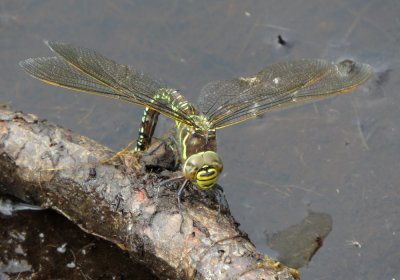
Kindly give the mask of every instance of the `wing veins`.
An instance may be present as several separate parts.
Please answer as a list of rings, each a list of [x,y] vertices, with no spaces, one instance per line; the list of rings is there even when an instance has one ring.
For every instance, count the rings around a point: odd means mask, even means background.
[[[158,100],[154,100],[153,97],[157,92],[155,89],[151,90],[149,85],[144,84],[141,89],[136,88],[140,84],[147,82],[158,90],[164,88],[153,80],[129,67],[129,66],[119,64],[99,54],[93,50],[56,42],[47,42],[50,49],[58,55],[71,66],[93,79],[117,92],[121,95],[126,97],[129,102],[146,107],[148,107],[174,120],[184,123],[189,126],[195,126],[195,123],[182,111],[178,108],[173,109],[167,106],[169,105]],[[123,71],[123,78],[117,79],[107,71],[110,71],[102,66],[107,65],[116,68],[115,71],[119,71],[119,75]],[[139,82],[135,85],[127,84],[128,78],[138,78],[135,82]],[[146,94],[141,93],[139,90],[146,92]],[[136,100],[140,100],[138,103]]]

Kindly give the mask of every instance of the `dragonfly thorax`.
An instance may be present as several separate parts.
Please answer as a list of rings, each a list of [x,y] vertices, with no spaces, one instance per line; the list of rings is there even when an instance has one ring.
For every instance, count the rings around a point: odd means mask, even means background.
[[[204,128],[204,129],[200,126],[196,128],[189,127],[181,123],[177,124],[177,141],[180,149],[181,158],[183,166],[183,176],[201,189],[208,189],[213,187],[216,183],[219,175],[224,167],[219,156],[216,152],[216,132],[214,129]],[[205,122],[204,125],[208,125]]]
[[[186,161],[190,156],[196,154],[200,152],[208,151],[212,151],[216,152],[217,148],[216,137],[216,131],[213,129],[207,129],[193,128],[181,123],[177,123],[177,140],[179,148],[181,155],[182,162]]]

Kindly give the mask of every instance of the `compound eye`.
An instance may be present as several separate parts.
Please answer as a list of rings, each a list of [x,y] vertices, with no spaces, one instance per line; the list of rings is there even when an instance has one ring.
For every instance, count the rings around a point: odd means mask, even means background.
[[[216,183],[219,175],[223,169],[222,162],[220,158],[215,152],[211,151],[206,151],[195,154],[189,157],[184,164],[183,171],[184,176],[189,180],[195,184],[202,189],[208,189],[213,187]]]
[[[221,159],[218,155],[218,154],[212,151],[205,151],[203,155],[204,165],[206,165],[215,169],[218,173],[218,174],[222,172],[223,168],[222,160]]]
[[[198,170],[202,167],[204,162],[200,152],[191,156],[185,161],[183,169],[183,174],[185,177],[186,178],[191,181],[195,181]]]

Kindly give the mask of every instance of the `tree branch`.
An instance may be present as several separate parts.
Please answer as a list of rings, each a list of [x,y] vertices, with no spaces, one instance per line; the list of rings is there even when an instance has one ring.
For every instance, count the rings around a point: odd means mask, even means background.
[[[177,206],[176,189],[161,188],[158,196],[157,187],[161,182],[177,174],[164,169],[171,166],[176,162],[175,155],[166,141],[156,141],[145,154],[132,153],[104,162],[116,154],[92,140],[45,121],[39,121],[35,115],[13,112],[0,108],[0,193],[12,195],[27,202],[58,211],[78,225],[86,232],[99,236],[116,244],[136,259],[140,261],[162,278],[187,279],[293,279],[289,269],[259,253],[244,233],[238,229],[238,225],[229,213],[219,213],[215,192],[200,191],[192,187],[186,189],[182,198],[183,210],[183,222]]]

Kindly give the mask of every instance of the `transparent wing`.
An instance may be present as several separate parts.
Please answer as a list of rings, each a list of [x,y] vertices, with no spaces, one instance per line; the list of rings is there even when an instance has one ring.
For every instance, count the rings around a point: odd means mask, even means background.
[[[141,73],[128,66],[122,65],[110,60],[90,49],[83,48],[68,44],[57,42],[46,42],[51,49],[59,56],[55,57],[33,58],[20,62],[20,65],[32,76],[50,84],[89,93],[102,95],[108,97],[115,98],[135,104],[148,107],[165,115],[168,117],[191,126],[195,126],[194,121],[182,110],[174,103],[166,99],[152,99],[155,95],[163,86]]]
[[[358,64],[350,60],[345,60],[337,64],[333,64],[324,60],[312,59],[304,59],[302,60],[285,62],[272,65],[259,72],[256,76],[210,83],[204,87],[200,95],[199,108],[207,116],[212,128],[218,129],[235,124],[273,110],[277,110],[289,106],[317,100],[341,93],[345,93],[353,90],[368,79],[372,72],[371,67],[365,64]]]
[[[115,92],[110,88],[87,76],[77,70],[71,66],[62,59],[58,57],[44,57],[40,58],[32,58],[19,62],[20,66],[29,74],[34,77],[45,82],[58,86],[85,92],[106,95],[113,98],[125,97],[124,96]]]

